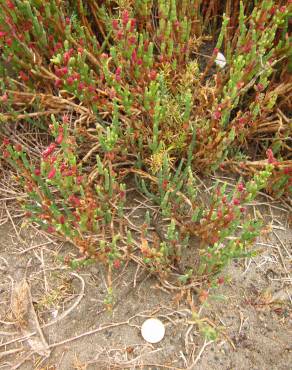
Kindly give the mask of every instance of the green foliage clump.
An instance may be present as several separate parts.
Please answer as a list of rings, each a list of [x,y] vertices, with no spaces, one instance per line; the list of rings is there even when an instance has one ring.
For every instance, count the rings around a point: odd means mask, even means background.
[[[240,1],[239,6],[218,2],[210,9],[208,1],[184,0],[106,1],[101,7],[94,1],[44,1],[0,0],[0,91],[2,104],[0,114],[2,161],[7,162],[17,171],[17,180],[30,197],[24,205],[28,217],[48,232],[64,237],[77,246],[84,256],[102,261],[111,268],[119,268],[122,262],[133,256],[163,278],[179,270],[178,283],[185,283],[193,278],[203,281],[219,273],[231,259],[250,255],[249,246],[260,233],[261,224],[247,216],[245,206],[262,188],[282,196],[291,193],[291,160],[288,155],[292,124],[287,117],[288,95],[292,88],[287,77],[291,55],[289,47],[288,21],[292,5],[278,6],[276,0]],[[126,212],[127,184],[131,176],[135,178],[137,188],[158,207],[160,217],[164,219],[164,233],[153,235],[154,212],[147,212],[140,228],[133,225]],[[219,169],[234,170],[248,177],[246,185],[241,179],[230,193],[225,186],[214,185],[208,202],[200,200],[195,173],[211,173]],[[191,247],[190,238],[198,240],[196,264],[190,268],[182,268],[182,257]],[[28,141],[18,139],[17,130],[20,134],[35,130],[37,150],[32,150]],[[218,66],[219,51],[225,55],[226,65]],[[250,160],[250,148],[258,147]]]

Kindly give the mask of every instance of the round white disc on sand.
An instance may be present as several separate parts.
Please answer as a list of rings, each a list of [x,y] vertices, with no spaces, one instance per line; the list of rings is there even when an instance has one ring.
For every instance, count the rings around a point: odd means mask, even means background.
[[[159,320],[154,318],[150,318],[152,319],[147,319],[142,325],[141,332],[142,336],[147,342],[152,343],[156,343],[160,342],[163,338],[165,334],[165,327],[163,323]]]

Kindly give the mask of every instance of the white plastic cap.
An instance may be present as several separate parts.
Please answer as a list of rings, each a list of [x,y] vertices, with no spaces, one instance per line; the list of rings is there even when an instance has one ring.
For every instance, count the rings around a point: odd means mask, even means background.
[[[147,319],[142,325],[141,329],[141,333],[144,340],[150,343],[156,343],[160,342],[163,338],[165,334],[165,328],[164,324],[158,319],[152,318],[151,319]]]
[[[226,59],[224,55],[222,53],[218,52],[218,53],[215,60],[216,66],[217,64],[220,68],[224,68],[226,64],[227,64]]]

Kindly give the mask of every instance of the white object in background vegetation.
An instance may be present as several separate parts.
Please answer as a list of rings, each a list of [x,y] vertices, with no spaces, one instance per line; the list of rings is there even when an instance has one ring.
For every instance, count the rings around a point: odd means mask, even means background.
[[[165,334],[165,327],[163,323],[159,320],[154,318],[150,318],[152,319],[147,319],[142,325],[141,332],[142,336],[147,342],[152,343],[156,343],[160,342],[163,338]]]
[[[227,64],[226,59],[224,55],[222,53],[218,52],[218,53],[215,60],[216,66],[217,64],[220,68],[224,68],[226,64]]]

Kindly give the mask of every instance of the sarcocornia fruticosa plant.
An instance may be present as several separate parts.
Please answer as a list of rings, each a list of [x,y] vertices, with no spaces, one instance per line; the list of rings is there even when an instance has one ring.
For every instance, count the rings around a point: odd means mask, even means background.
[[[280,196],[287,196],[291,191],[291,123],[288,114],[291,103],[291,51],[288,30],[292,6],[290,1],[208,1],[202,0],[76,1],[0,0],[0,86],[1,166],[7,168],[8,163],[16,172],[15,178],[29,196],[23,204],[29,218],[47,231],[71,241],[86,258],[97,259],[117,269],[127,258],[137,258],[153,271],[164,277],[175,273],[181,281],[191,279],[205,280],[219,273],[229,260],[248,255],[248,247],[259,233],[261,224],[247,216],[245,204],[252,200],[261,188]],[[218,170],[239,172],[247,181],[240,179],[232,192],[219,184],[213,184],[210,199],[202,200],[198,193],[197,175]],[[133,177],[137,188],[156,208],[149,208],[140,224],[135,226],[129,216],[127,202]],[[181,262],[185,253],[196,254],[193,268],[185,268]],[[162,223],[163,233],[156,228],[157,219]]]

